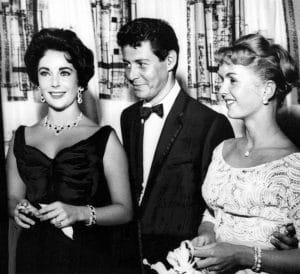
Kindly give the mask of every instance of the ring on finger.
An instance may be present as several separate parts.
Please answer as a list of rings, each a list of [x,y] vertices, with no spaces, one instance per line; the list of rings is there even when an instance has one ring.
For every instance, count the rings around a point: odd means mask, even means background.
[[[17,210],[19,210],[23,209],[24,210],[29,208],[29,206],[28,202],[24,201],[19,202],[16,206]]]

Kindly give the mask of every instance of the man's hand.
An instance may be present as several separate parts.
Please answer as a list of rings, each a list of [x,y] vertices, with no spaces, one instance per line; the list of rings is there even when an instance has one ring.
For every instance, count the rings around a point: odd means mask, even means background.
[[[284,233],[274,232],[270,241],[277,249],[281,250],[285,250],[298,248],[298,240],[296,237],[296,233],[293,224],[289,224],[286,226],[286,230]]]

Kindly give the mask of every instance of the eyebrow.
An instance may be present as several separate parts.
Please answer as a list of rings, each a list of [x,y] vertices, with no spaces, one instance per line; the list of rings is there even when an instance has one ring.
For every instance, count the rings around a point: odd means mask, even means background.
[[[226,77],[235,76],[238,74],[234,72],[227,72],[229,73],[225,73],[224,77]],[[220,73],[217,74],[221,77],[223,77]]]
[[[146,62],[144,61],[148,62],[151,61],[149,59],[145,58],[143,59],[136,59],[132,61],[135,62]],[[127,60],[125,58],[124,60],[123,58],[123,62],[131,63]]]
[[[73,70],[71,67],[61,67],[60,66],[59,71],[67,69],[68,70],[74,71]],[[38,70],[38,71],[43,70],[51,70],[47,67],[40,67]]]

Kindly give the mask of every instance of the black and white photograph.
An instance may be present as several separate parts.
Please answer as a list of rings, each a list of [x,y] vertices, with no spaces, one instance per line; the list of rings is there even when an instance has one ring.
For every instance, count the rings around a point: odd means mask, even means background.
[[[0,273],[6,274],[209,274],[300,273],[300,104],[300,0],[0,0]]]

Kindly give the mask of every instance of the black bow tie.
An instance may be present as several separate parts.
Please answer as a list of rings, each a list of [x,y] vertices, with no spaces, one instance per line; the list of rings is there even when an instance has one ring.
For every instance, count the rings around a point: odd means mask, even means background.
[[[145,120],[147,120],[151,114],[152,113],[156,113],[158,116],[163,117],[163,106],[162,104],[158,104],[158,105],[151,107],[141,107],[140,112],[141,118]]]

